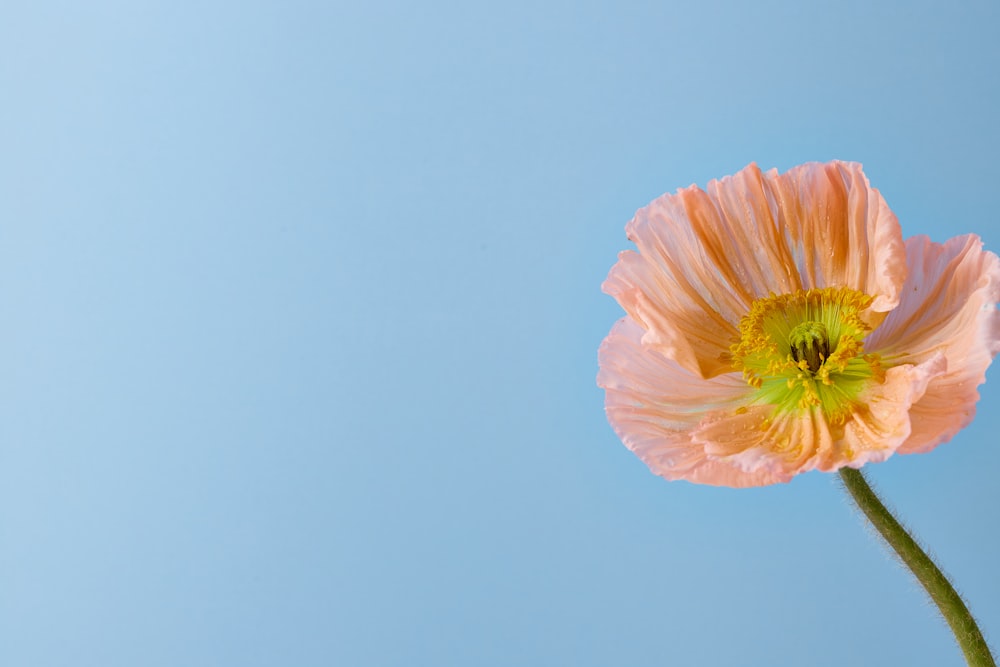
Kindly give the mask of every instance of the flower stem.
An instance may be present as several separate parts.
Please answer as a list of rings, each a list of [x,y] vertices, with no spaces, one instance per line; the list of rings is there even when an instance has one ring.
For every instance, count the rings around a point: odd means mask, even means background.
[[[970,667],[996,667],[996,663],[979,628],[964,602],[941,571],[880,500],[859,470],[845,467],[839,471],[844,485],[858,507],[919,581],[934,602],[949,625]]]

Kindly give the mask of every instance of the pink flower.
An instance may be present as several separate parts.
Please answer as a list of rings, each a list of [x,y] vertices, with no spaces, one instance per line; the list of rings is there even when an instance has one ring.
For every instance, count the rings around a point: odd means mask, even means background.
[[[941,245],[921,236],[903,240],[897,219],[856,163],[804,164],[782,174],[751,165],[731,177],[663,196],[638,212],[625,229],[638,250],[622,252],[602,288],[627,311],[600,347],[598,384],[606,390],[606,415],[621,440],[659,476],[698,483],[739,487],[788,482],[794,475],[814,469],[828,472],[884,460],[894,453],[923,453],[946,441],[972,420],[985,372],[1000,347],[1000,261],[973,235],[955,237]]]

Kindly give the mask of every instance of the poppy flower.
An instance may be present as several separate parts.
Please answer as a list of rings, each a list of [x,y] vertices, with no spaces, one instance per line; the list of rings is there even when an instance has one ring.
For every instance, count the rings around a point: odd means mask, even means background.
[[[605,389],[607,418],[622,441],[659,476],[706,484],[740,487],[786,482],[799,473],[815,469],[826,472],[885,460],[894,453],[923,453],[950,439],[972,420],[986,370],[1000,347],[1000,260],[973,235],[958,236],[940,244],[920,235],[904,240],[896,217],[856,163],[803,164],[781,174],[751,165],[730,177],[662,196],[638,212],[625,228],[637,251],[623,251],[602,287],[627,312],[600,346],[598,384]]]

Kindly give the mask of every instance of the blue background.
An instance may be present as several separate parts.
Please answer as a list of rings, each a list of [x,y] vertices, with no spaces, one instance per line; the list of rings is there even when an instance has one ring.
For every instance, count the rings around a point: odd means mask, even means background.
[[[625,242],[623,226],[635,210],[665,191],[731,174],[753,160],[766,168],[837,158],[860,161],[901,220],[905,235],[977,233],[998,251],[1000,6],[995,3],[609,2],[209,2],[5,2],[0,30],[0,663],[11,666],[408,665],[961,665],[960,654],[924,596],[867,531],[831,475],[807,474],[786,485],[744,491],[703,487],[657,479],[620,444],[603,418],[603,394],[595,385],[597,346],[622,311],[598,288]],[[952,574],[994,643],[1000,641],[998,382],[994,368],[974,424],[937,451],[869,467],[871,477]]]

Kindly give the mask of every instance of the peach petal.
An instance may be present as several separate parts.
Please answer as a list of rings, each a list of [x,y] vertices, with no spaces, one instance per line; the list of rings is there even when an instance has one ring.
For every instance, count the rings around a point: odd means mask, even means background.
[[[906,365],[888,369],[884,383],[876,383],[859,399],[859,407],[841,428],[832,428],[820,409],[774,414],[773,405],[754,405],[739,411],[721,410],[706,417],[692,432],[692,441],[702,445],[710,458],[729,463],[749,473],[766,471],[780,480],[787,481],[795,475],[815,469],[831,472],[848,465],[857,467],[864,463],[884,460],[898,448],[910,434],[909,411],[913,403],[923,396],[929,382],[945,372],[947,365],[944,355],[939,354],[920,365]]]
[[[756,298],[813,287],[848,286],[876,297],[871,309],[882,312],[895,306],[905,274],[905,258],[899,224],[877,191],[871,188],[857,163],[806,164],[779,175],[775,169],[765,174],[753,164],[731,177],[709,183],[706,191],[693,186],[659,198],[638,212],[625,229],[639,252],[621,252],[603,287],[645,331],[642,343],[673,359],[687,370],[706,378],[730,371],[726,355],[739,321]]]
[[[768,470],[746,471],[728,462],[712,460],[706,455],[702,444],[692,442],[691,433],[707,412],[723,409],[736,409],[748,394],[748,387],[739,375],[731,373],[704,379],[687,371],[675,361],[642,344],[643,328],[627,316],[618,322],[600,347],[598,385],[606,390],[605,408],[610,424],[626,446],[632,451],[656,474],[671,480],[684,479],[698,483],[739,487],[769,484],[784,480]]]
[[[778,206],[778,222],[787,232],[789,246],[794,249],[796,264],[805,288],[849,287],[875,297],[871,309],[877,312],[889,311],[898,304],[900,290],[906,274],[905,249],[898,221],[878,191],[871,187],[859,164],[836,161],[824,164],[814,163],[802,165],[780,175],[773,171],[769,174]]]
[[[748,472],[766,471],[782,481],[788,481],[795,475],[815,468],[822,457],[834,447],[829,427],[819,409],[774,415],[774,407],[767,405],[750,406],[745,412],[719,412],[706,419],[693,434],[693,440],[703,445],[707,454],[715,459],[728,462]]]
[[[930,384],[947,372],[948,364],[945,355],[939,353],[922,363],[915,365],[908,364],[887,369],[885,382],[872,385],[859,399],[860,406],[844,426],[844,432],[835,455],[825,460],[817,467],[821,470],[829,472],[845,466],[858,467],[866,463],[883,461],[900,449],[912,432],[912,406],[924,396]]]
[[[614,278],[609,276],[603,287],[605,291],[615,297],[630,316],[644,329],[642,343],[673,359],[682,366],[705,378],[732,370],[730,364],[721,359],[729,341],[737,336],[736,328],[698,295],[692,286],[680,286],[672,282],[673,274],[649,271],[646,261],[637,253],[626,251],[620,254]]]
[[[934,243],[924,236],[909,238],[906,243],[910,274],[903,286],[901,303],[866,341],[866,349],[879,353],[893,363],[919,363],[937,354],[943,354],[947,360],[947,371],[932,380],[923,396],[910,410],[912,433],[899,449],[900,454],[925,452],[950,439],[973,419],[979,396],[977,387],[985,381],[985,372],[1000,348],[1000,313],[995,306],[1000,299],[1000,258],[984,250],[977,235],[954,237],[943,244]]]

